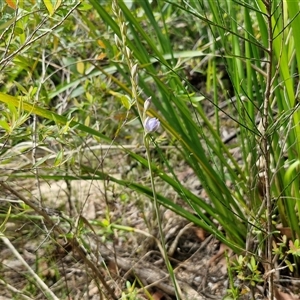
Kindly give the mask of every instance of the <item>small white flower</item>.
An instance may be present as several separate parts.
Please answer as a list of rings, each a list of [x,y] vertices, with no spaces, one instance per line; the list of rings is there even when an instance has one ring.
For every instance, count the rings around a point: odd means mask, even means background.
[[[147,117],[144,122],[144,127],[146,132],[150,133],[151,132],[155,132],[160,126],[160,122],[157,118],[153,118]]]

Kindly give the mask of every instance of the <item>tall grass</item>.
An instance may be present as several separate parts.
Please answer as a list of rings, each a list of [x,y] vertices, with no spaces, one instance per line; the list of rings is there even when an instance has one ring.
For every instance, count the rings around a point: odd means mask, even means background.
[[[296,89],[291,88],[294,79],[288,63],[297,60],[295,55],[288,59],[287,42],[293,43],[293,31],[288,35],[289,39],[285,41],[286,31],[291,28],[283,21],[289,19],[284,15],[286,4],[273,2],[268,13],[262,1],[252,8],[248,3],[222,2],[198,2],[183,5],[167,2],[162,10],[160,21],[155,19],[149,5],[143,5],[143,10],[149,20],[152,36],[147,35],[135,16],[124,3],[120,1],[119,6],[128,22],[130,34],[128,46],[141,67],[139,82],[140,89],[152,98],[157,110],[151,113],[160,118],[165,130],[179,143],[183,158],[191,166],[211,201],[208,205],[203,199],[191,194],[179,183],[174,174],[170,177],[161,170],[158,174],[163,180],[167,180],[174,189],[178,191],[199,217],[203,225],[211,232],[224,239],[236,250],[244,248],[249,218],[263,231],[257,214],[260,210],[264,216],[265,182],[265,172],[269,172],[272,198],[282,203],[282,191],[287,189],[279,186],[286,173],[284,166],[286,158],[285,151],[291,154],[298,153],[297,132],[297,112],[295,108]],[[222,141],[222,130],[219,115],[215,114],[215,123],[219,127],[214,126],[204,113],[202,102],[194,103],[198,98],[190,93],[174,59],[180,57],[180,52],[174,52],[170,46],[170,40],[165,27],[159,26],[159,22],[165,24],[164,16],[170,7],[174,7],[203,24],[207,31],[199,33],[208,37],[203,43],[200,56],[207,54],[209,58],[212,77],[211,84],[214,95],[205,99],[214,104],[217,111],[222,111],[218,101],[219,79],[216,75],[218,71],[216,62],[223,64],[233,89],[233,95],[223,94],[231,110],[224,112],[236,125],[238,143],[242,157],[242,163],[231,154],[230,146]],[[96,1],[91,2],[103,20],[109,25],[113,33],[121,37],[115,21],[102,6],[98,5]],[[225,230],[226,236],[216,229],[213,223],[205,217],[200,208],[215,217]],[[267,169],[260,161],[265,161],[267,156],[273,157]],[[267,143],[268,153],[264,153],[263,144],[265,138]],[[285,224],[288,218],[284,212],[280,217]],[[225,183],[225,178],[231,181],[233,187],[229,188]],[[292,119],[294,125],[287,126],[287,122]],[[263,120],[267,121],[267,128],[263,128]],[[164,55],[165,48],[169,49],[168,56]],[[289,185],[295,184],[289,176]],[[233,228],[232,223],[239,224],[238,228]],[[295,161],[295,155],[287,161]],[[267,44],[270,37],[273,44]],[[140,157],[139,162],[146,164]],[[157,76],[161,71],[164,76]],[[130,153],[137,160],[137,155]],[[153,64],[156,59],[158,66]],[[293,230],[298,230],[296,224]],[[190,51],[191,58],[194,51]]]

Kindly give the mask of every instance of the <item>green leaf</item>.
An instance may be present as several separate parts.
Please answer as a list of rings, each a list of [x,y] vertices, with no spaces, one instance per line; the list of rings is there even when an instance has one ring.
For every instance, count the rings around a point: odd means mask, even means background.
[[[15,18],[11,18],[10,20],[4,23],[1,23],[1,20],[0,23],[0,30],[3,30],[7,28],[12,24],[15,22]]]
[[[32,114],[35,114],[41,117],[57,122],[58,124],[65,125],[69,123],[70,127],[76,127],[76,129],[96,136],[102,138],[102,139],[107,141],[111,141],[109,138],[102,134],[100,132],[75,121],[71,121],[69,120],[65,117],[57,114],[49,110],[47,110],[38,106],[39,105],[29,103],[25,101],[22,101],[22,105],[24,110]],[[1,102],[12,105],[19,108],[20,102],[21,101],[17,98],[3,93],[0,93],[0,102]]]
[[[126,110],[130,110],[132,106],[134,103],[134,101],[127,95],[122,94],[117,92],[111,91],[109,92],[116,97],[116,98],[120,100],[122,104],[126,109]]]
[[[292,272],[294,271],[294,267],[292,263],[291,265],[291,262],[287,260],[285,260],[285,262],[288,267],[291,273]]]
[[[44,4],[46,7],[48,11],[50,16],[52,16],[59,7],[61,4],[62,0],[43,0]]]
[[[64,155],[64,151],[62,149],[61,152],[60,150],[56,156],[54,163],[55,168],[56,167],[60,165],[61,164],[62,164],[63,159]]]
[[[0,126],[8,132],[10,132],[10,127],[8,123],[4,120],[0,120]]]
[[[85,72],[85,65],[82,61],[78,61],[76,65],[77,69],[78,72],[83,75]]]
[[[3,233],[4,233],[5,229],[5,225],[8,221],[10,216],[11,210],[11,205],[10,205],[7,212],[5,216],[5,218],[1,224],[0,225],[0,234]]]

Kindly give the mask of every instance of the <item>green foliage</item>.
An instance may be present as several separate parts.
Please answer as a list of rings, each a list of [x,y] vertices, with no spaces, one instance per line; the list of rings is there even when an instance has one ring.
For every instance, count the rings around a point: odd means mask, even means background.
[[[290,241],[289,247],[290,245],[290,250],[286,253],[290,253],[295,256],[300,256],[300,244],[299,239],[296,239],[294,242]]]
[[[251,288],[255,287],[259,283],[265,281],[259,269],[259,264],[256,260],[254,256],[247,256],[239,255],[235,261],[231,262],[227,258],[227,262],[229,267],[228,271],[230,280],[230,288],[227,295],[224,299],[239,299],[239,297],[249,292]],[[236,285],[234,282],[233,276],[236,275],[236,277],[239,281]]]
[[[127,2],[118,0],[115,8],[110,2],[101,3],[95,0],[88,3],[33,1],[33,5],[20,2],[20,10],[1,4],[0,45],[3,49],[0,59],[1,143],[0,162],[4,167],[20,154],[25,153],[29,148],[20,143],[33,141],[32,148],[41,145],[49,151],[40,158],[30,162],[30,172],[11,172],[10,178],[32,178],[31,170],[41,170],[40,179],[90,180],[108,180],[146,197],[173,211],[206,230],[240,255],[244,252],[248,239],[254,239],[255,243],[245,256],[240,256],[233,270],[241,280],[254,285],[261,281],[257,257],[259,251],[271,251],[269,242],[279,223],[291,229],[292,240],[287,251],[286,241],[273,245],[273,254],[285,259],[287,254],[293,254],[296,262],[299,255],[300,228],[299,224],[300,204],[299,172],[300,136],[298,100],[299,82],[297,73],[300,68],[300,42],[297,36],[300,20],[298,3],[294,1],[255,1],[138,1]],[[163,182],[166,190],[150,187],[140,178],[134,180],[118,178],[105,169],[96,154],[93,161],[77,156],[77,149],[83,145],[96,146],[100,143],[118,147],[145,172],[150,169],[157,182]],[[160,119],[164,133],[153,142],[157,156],[163,164],[147,159],[139,152],[126,147],[125,143],[143,143],[143,120],[141,112],[145,99],[151,96],[153,105],[146,115]],[[180,158],[198,180],[203,191],[200,196],[192,191],[178,178],[175,162],[168,158],[160,143],[162,140],[174,146]],[[175,194],[185,205],[175,202],[169,194]],[[285,260],[291,271],[293,264]],[[239,291],[232,290],[234,299]],[[122,197],[124,201],[128,201],[125,192]],[[34,121],[29,120],[32,115],[36,116]]]
[[[0,235],[5,232],[5,226],[10,217],[11,210],[11,206],[9,206],[9,208],[6,214],[5,213],[5,217],[3,221],[0,225]]]
[[[139,299],[137,297],[137,292],[135,288],[135,282],[132,286],[131,283],[128,281],[126,281],[126,286],[127,292],[122,292],[122,298],[120,299],[125,300],[135,300]]]
[[[261,273],[258,269],[258,264],[253,256],[249,259],[248,257],[239,256],[237,260],[236,266],[232,269],[236,270],[238,274],[238,278],[242,280],[243,281],[249,281],[252,286],[255,286],[257,282],[262,282],[263,280]],[[249,272],[251,274],[246,274]]]

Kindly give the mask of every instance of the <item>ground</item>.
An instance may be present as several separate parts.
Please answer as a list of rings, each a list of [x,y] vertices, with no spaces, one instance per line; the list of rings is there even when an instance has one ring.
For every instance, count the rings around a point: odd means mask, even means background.
[[[102,181],[70,181],[70,185],[63,181],[51,182],[41,182],[40,187],[47,213],[68,233],[64,236],[57,234],[54,229],[41,222],[34,212],[27,209],[25,215],[20,203],[7,202],[9,199],[16,200],[16,194],[2,190],[6,205],[2,206],[2,215],[12,204],[11,218],[6,225],[5,234],[23,258],[48,286],[59,299],[111,299],[107,292],[103,294],[99,291],[105,291],[103,283],[88,267],[80,254],[76,252],[68,237],[76,238],[89,260],[96,265],[104,282],[114,291],[115,299],[121,299],[123,292],[123,299],[149,299],[149,294],[154,299],[175,299],[175,293],[158,246],[158,242],[149,236],[145,220],[151,216],[151,203],[141,205],[142,199],[133,194],[131,199],[121,200],[125,193],[110,185],[105,186]],[[228,292],[229,284],[227,259],[232,261],[237,257],[213,236],[208,234],[202,229],[176,215],[171,211],[162,208],[164,234],[171,262],[178,281],[183,299],[223,299]],[[35,280],[29,275],[22,262],[16,258],[6,244],[2,243],[0,247],[1,259],[0,299],[47,299],[38,287]],[[247,282],[234,277],[234,283],[239,288],[241,295],[239,299],[266,299],[265,282],[260,282],[253,287]],[[281,280],[276,282],[277,300],[300,299],[295,292],[299,282],[291,279],[287,283]],[[33,199],[38,195],[34,180],[28,181],[12,185],[16,192]],[[196,180],[190,176],[187,168],[180,170],[178,175],[195,192],[202,193]],[[119,225],[119,229],[99,226],[101,221],[108,220]],[[72,211],[72,216],[65,222],[63,211]],[[153,230],[154,235],[158,236],[157,230]],[[130,286],[135,288],[132,293]]]

